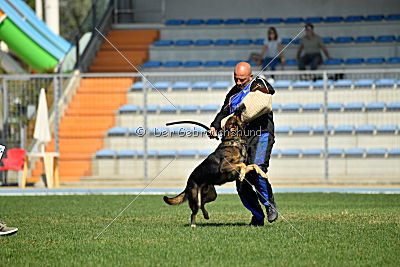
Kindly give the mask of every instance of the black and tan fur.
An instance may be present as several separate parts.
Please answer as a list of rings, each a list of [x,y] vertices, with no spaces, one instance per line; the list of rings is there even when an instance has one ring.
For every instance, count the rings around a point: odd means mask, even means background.
[[[195,219],[199,209],[201,209],[205,219],[209,219],[209,215],[204,206],[206,203],[214,201],[217,195],[214,185],[221,185],[225,183],[235,181],[236,179],[243,180],[246,173],[254,170],[263,177],[267,179],[267,175],[255,164],[249,165],[245,165],[247,155],[246,150],[246,138],[244,135],[244,129],[240,119],[241,115],[240,109],[236,109],[238,110],[232,117],[227,120],[223,130],[224,134],[221,143],[214,152],[207,157],[200,165],[196,167],[189,177],[185,190],[174,198],[169,198],[165,195],[164,200],[167,204],[174,205],[178,205],[187,200],[192,211],[191,218],[191,226],[195,228]]]

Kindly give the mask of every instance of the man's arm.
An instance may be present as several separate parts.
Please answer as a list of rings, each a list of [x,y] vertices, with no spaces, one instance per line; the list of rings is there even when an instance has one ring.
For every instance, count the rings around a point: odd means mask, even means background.
[[[331,57],[328,52],[327,47],[326,49],[325,45],[322,45],[321,47],[324,53],[328,59],[331,59]]]
[[[303,49],[303,44],[301,43],[298,48],[297,55],[296,54],[296,59],[299,60],[301,53]]]

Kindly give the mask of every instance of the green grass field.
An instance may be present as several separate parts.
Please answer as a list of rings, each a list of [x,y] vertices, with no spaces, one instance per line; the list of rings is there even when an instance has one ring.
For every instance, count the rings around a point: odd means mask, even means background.
[[[208,222],[198,215],[198,228],[190,228],[190,211],[186,203],[180,206],[167,206],[162,200],[162,196],[141,196],[98,240],[93,239],[133,198],[133,196],[54,196],[32,197],[0,197],[0,217],[11,226],[19,227],[19,232],[12,236],[0,238],[0,266],[31,265],[91,265],[114,265],[209,266],[229,266],[302,265],[373,265],[400,266],[400,195],[316,194],[276,194],[278,207],[289,221],[295,225],[304,235],[304,240],[281,218],[275,223],[256,228],[247,227],[251,214],[244,208],[236,195],[219,195],[216,201],[207,205],[211,218]]]

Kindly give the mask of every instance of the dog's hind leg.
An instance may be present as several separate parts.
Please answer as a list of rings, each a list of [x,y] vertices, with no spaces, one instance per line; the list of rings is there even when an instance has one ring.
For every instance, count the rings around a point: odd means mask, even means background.
[[[204,186],[202,190],[201,209],[204,217],[207,221],[209,219],[209,215],[206,209],[205,208],[205,204],[209,202],[211,202],[215,200],[217,196],[217,194],[213,185],[207,185],[209,186]]]
[[[191,218],[191,227],[196,227],[196,223],[195,222],[198,211],[201,204],[201,196],[199,200],[198,193],[200,192],[201,194],[201,188],[199,188],[196,184],[190,191],[189,205],[192,211]]]

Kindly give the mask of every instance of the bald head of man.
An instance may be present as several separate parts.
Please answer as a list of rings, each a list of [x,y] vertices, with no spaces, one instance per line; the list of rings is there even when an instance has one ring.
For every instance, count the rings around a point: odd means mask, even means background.
[[[250,65],[246,62],[240,62],[235,66],[234,73],[234,79],[236,84],[240,89],[244,89],[250,81],[251,81],[253,77],[252,73],[252,69]]]

